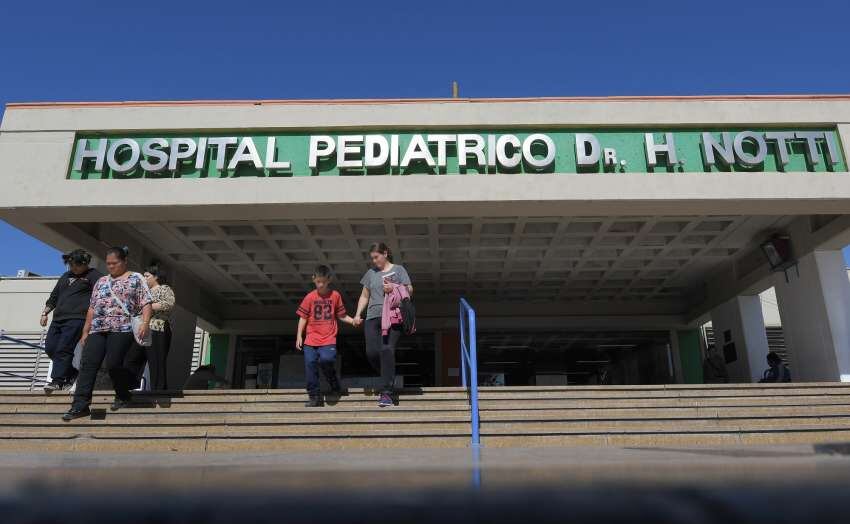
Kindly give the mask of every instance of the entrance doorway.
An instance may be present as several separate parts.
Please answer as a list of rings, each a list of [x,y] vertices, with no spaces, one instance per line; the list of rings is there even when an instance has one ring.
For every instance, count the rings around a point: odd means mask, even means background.
[[[597,385],[658,384],[675,382],[668,331],[557,331],[535,332],[492,331],[478,334],[479,378],[481,385],[523,386],[528,385]]]
[[[237,340],[235,365],[233,381],[234,387],[249,389],[284,388],[304,388],[305,382],[303,354],[294,347],[294,335],[276,335],[272,336],[240,336]],[[427,387],[435,385],[436,356],[435,333],[418,333],[402,337],[396,349],[396,387]],[[364,337],[361,332],[337,336],[337,371],[343,385],[347,387],[366,387],[379,386],[379,381],[366,358]]]

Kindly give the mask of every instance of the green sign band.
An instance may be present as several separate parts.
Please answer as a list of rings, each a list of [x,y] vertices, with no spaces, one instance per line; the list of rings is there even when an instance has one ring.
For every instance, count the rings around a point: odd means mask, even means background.
[[[436,174],[470,174],[714,172],[847,172],[846,162],[836,130],[827,128],[785,129],[692,129],[672,131],[650,129],[578,131],[572,128],[541,131],[491,130],[351,132],[333,135],[294,133],[268,134],[209,134],[163,133],[116,136],[80,134],[74,144],[68,179],[202,178]]]

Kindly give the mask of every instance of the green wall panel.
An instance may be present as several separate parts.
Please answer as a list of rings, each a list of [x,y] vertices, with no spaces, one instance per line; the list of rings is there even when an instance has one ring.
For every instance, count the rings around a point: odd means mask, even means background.
[[[699,384],[703,383],[703,361],[700,349],[700,333],[698,329],[684,330],[677,331],[679,350],[679,355],[682,371],[684,383],[691,384]]]

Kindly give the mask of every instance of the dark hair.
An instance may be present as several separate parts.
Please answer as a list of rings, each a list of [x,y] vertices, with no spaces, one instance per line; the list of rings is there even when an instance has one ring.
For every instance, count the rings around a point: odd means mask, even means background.
[[[315,267],[313,274],[314,277],[331,278],[331,270],[328,266],[324,265],[319,265]]]
[[[113,255],[117,256],[121,261],[126,261],[129,253],[129,248],[126,246],[119,247],[113,246],[106,251],[106,256]]]
[[[145,271],[150,274],[156,278],[158,284],[162,285],[167,283],[167,277],[166,273],[162,270],[156,262],[152,262]]]
[[[82,249],[77,249],[62,255],[62,260],[65,265],[88,265],[91,261],[91,255],[86,251]]]
[[[775,352],[772,351],[768,353],[767,358],[768,363],[774,363],[778,364],[782,362],[782,358]]]
[[[392,253],[390,249],[385,243],[381,242],[376,242],[371,245],[369,249],[369,253],[381,253],[385,255],[391,263],[393,259]]]

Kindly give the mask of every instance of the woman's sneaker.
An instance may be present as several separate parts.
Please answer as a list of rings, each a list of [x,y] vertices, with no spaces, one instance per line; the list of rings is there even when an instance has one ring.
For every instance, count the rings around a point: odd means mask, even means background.
[[[79,418],[90,416],[90,409],[87,407],[82,409],[72,408],[70,409],[62,416],[62,420],[66,422]]]
[[[382,392],[378,401],[378,405],[380,408],[393,406],[393,400],[391,395],[387,392]]]
[[[54,380],[46,384],[43,389],[45,394],[49,395],[58,390],[62,390],[62,383]]]
[[[123,408],[130,407],[132,404],[132,398],[123,398],[115,397],[110,407],[110,411],[117,411]]]

